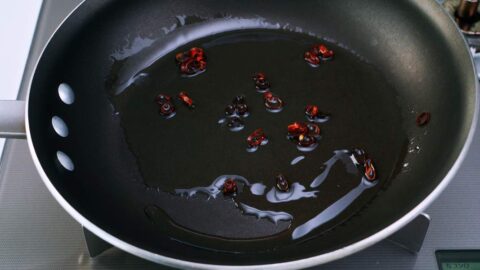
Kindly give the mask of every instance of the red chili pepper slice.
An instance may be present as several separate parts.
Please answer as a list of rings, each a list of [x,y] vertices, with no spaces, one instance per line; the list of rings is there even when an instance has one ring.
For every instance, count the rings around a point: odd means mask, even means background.
[[[305,109],[305,114],[309,117],[314,118],[318,116],[319,114],[319,110],[318,106],[314,105],[307,105]]]
[[[181,52],[176,54],[175,58],[180,67],[180,73],[187,75],[194,75],[199,73],[205,70],[207,65],[205,54],[203,48],[194,47],[185,52]]]
[[[260,146],[266,139],[267,138],[263,130],[264,129],[258,128],[260,129],[257,129],[248,136],[247,139],[248,146],[251,148]]]
[[[291,140],[299,140],[300,136],[305,135],[308,133],[308,126],[303,123],[297,122],[295,122],[287,126],[288,131],[288,135],[287,137]]]
[[[318,66],[320,63],[320,58],[312,51],[307,51],[306,53],[305,51],[304,57],[305,61],[306,61],[313,66]]]
[[[370,158],[369,158],[365,160],[364,165],[364,172],[365,178],[369,181],[374,181],[376,178],[376,172],[373,162]]]
[[[222,192],[223,190],[223,194],[228,195],[233,194],[237,192],[237,184],[235,180],[229,178],[224,182]]]
[[[195,104],[194,102],[185,91],[181,91],[178,96],[181,101],[188,107],[192,109],[195,108]]]
[[[276,176],[276,187],[279,191],[286,192],[289,190],[290,186],[289,182],[284,175],[280,174]]]

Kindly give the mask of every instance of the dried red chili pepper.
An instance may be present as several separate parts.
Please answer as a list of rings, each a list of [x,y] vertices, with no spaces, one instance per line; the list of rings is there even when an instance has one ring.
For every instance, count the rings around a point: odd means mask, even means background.
[[[283,101],[279,97],[275,95],[271,92],[268,91],[264,93],[264,104],[266,108],[269,112],[279,112],[283,109],[284,105]]]
[[[167,118],[172,118],[175,114],[175,108],[174,104],[173,104],[170,96],[164,94],[160,94],[156,96],[155,101],[160,108],[159,109],[159,113],[163,116]]]
[[[225,114],[226,118],[219,119],[220,124],[226,123],[227,127],[232,131],[236,132],[242,130],[245,126],[245,125],[242,119],[248,117],[249,115],[248,107],[245,100],[245,96],[239,95],[234,98],[231,104],[227,105],[225,109]]]
[[[237,116],[244,117],[244,118],[248,116],[248,106],[245,104],[229,104],[225,109],[225,115],[228,117]]]
[[[334,52],[326,47],[325,45],[321,44],[317,46],[318,55],[321,59],[322,60],[331,60],[333,58],[334,54]]]
[[[225,115],[228,116],[232,116],[236,113],[236,109],[235,105],[227,105],[227,107],[225,109]]]
[[[185,105],[191,109],[193,109],[195,108],[195,104],[194,102],[189,96],[186,92],[183,91],[179,93],[178,97]]]
[[[207,63],[205,55],[203,49],[196,47],[192,47],[189,51],[185,52],[181,52],[176,54],[175,58],[180,67],[180,70],[182,74],[190,76],[196,75],[206,70]]]
[[[431,114],[428,112],[423,112],[417,116],[416,121],[417,126],[422,127],[420,126],[424,126],[429,123],[429,122],[431,118]]]
[[[279,191],[283,192],[287,192],[289,190],[290,186],[289,182],[284,175],[280,174],[276,176],[276,187]]]
[[[166,117],[167,118],[173,117],[175,114],[175,107],[172,103],[168,102],[166,102],[161,105],[160,106],[160,111],[159,109],[160,114]]]
[[[377,179],[376,170],[373,161],[371,158],[369,158],[365,150],[358,148],[356,148],[351,151],[351,155],[352,155],[354,159],[354,163],[362,170],[365,178],[369,181],[373,181]]]
[[[333,59],[334,55],[334,54],[333,50],[328,49],[328,47],[323,44],[320,44],[315,46],[304,54],[304,58],[307,62],[308,63],[314,67],[317,67],[321,62],[322,61],[327,61]]]
[[[320,138],[320,128],[318,125],[309,123],[308,124],[295,122],[288,126],[288,131],[287,138],[292,141],[296,143],[297,149],[303,152],[308,152],[314,150],[318,146],[317,142],[317,138]]]
[[[191,65],[194,60],[195,59],[188,58],[187,60],[183,61],[180,65],[180,69],[181,73],[186,74],[192,74],[194,72]]]
[[[261,81],[256,83],[256,88],[258,92],[264,92],[269,90],[271,86],[269,82],[267,81]]]
[[[234,107],[236,112],[239,116],[244,117],[248,116],[248,106],[245,104],[236,104]]]
[[[195,59],[191,58],[182,63],[180,66],[180,69],[183,74],[191,76],[198,74],[206,69],[206,61],[201,60],[199,61]]]
[[[272,92],[268,91],[264,93],[263,96],[265,100],[272,99],[274,96]]]
[[[308,133],[308,126],[303,123],[297,122],[295,122],[287,126],[288,132],[287,138],[291,140],[298,140],[300,135],[304,135]]]
[[[326,52],[322,55],[322,60],[327,61],[333,59],[334,56],[334,52],[331,50],[330,50]]]
[[[265,74],[263,72],[259,72],[254,74],[253,79],[255,83],[256,88],[258,92],[264,92],[268,90],[271,86],[267,79],[266,78]]]
[[[247,143],[249,148],[253,148],[263,145],[267,142],[268,142],[267,138],[263,130],[264,129],[258,128],[260,129],[257,129],[253,132],[247,137]]]
[[[222,190],[224,195],[229,195],[233,194],[237,192],[237,184],[235,180],[229,178],[224,182]]]
[[[306,53],[305,51],[304,57],[305,61],[311,65],[315,67],[319,65],[320,63],[320,58],[312,51],[307,51]]]
[[[192,47],[189,51],[190,57],[196,59],[197,61],[204,60],[205,58],[204,54],[204,50],[202,48],[196,47]]]
[[[305,113],[307,117],[314,118],[318,116],[319,115],[319,111],[318,106],[314,105],[307,105],[305,109]]]
[[[364,163],[364,174],[365,178],[369,181],[374,181],[376,178],[376,172],[373,162],[370,158],[367,158]]]
[[[305,114],[308,121],[313,122],[318,122],[320,123],[328,121],[330,117],[330,115],[322,112],[319,110],[318,106],[314,105],[307,105],[305,108]]]

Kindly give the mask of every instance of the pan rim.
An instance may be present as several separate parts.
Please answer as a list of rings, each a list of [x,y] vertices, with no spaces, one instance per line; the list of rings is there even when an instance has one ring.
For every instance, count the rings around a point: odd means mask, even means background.
[[[30,131],[29,114],[30,91],[36,71],[46,49],[57,32],[63,25],[87,0],[82,0],[61,22],[49,38],[42,50],[34,66],[33,72],[28,83],[28,92],[26,98],[25,119],[27,139],[28,146],[35,166],[42,180],[51,194],[67,213],[75,219],[82,226],[100,238],[118,248],[126,252],[153,262],[170,266],[191,269],[216,269],[220,270],[227,269],[282,269],[305,268],[327,263],[340,259],[360,251],[373,245],[388,237],[402,228],[423,212],[444,190],[456,174],[464,160],[472,143],[474,135],[476,130],[480,103],[479,96],[479,82],[476,75],[474,61],[470,56],[471,74],[474,80],[475,92],[475,106],[472,119],[467,137],[460,153],[451,168],[435,189],[416,206],[401,218],[372,235],[342,248],[326,253],[315,256],[302,259],[278,263],[253,265],[224,265],[193,262],[174,258],[158,254],[152,252],[133,245],[118,238],[105,231],[87,219],[68,203],[54,186],[45,172],[37,156]],[[465,45],[465,49],[471,54],[466,39],[459,29],[455,26],[458,37],[462,38]],[[449,18],[453,25],[454,22],[438,2],[432,1],[443,14]]]

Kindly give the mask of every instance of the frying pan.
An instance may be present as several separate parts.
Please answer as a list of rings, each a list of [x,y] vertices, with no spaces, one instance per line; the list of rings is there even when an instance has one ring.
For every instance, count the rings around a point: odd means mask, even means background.
[[[86,1],[77,7],[55,32],[39,59],[26,101],[2,101],[0,123],[2,137],[27,139],[34,162],[44,182],[57,201],[83,226],[104,240],[130,253],[158,263],[184,268],[225,269],[231,267],[256,268],[302,268],[328,262],[352,254],[385,238],[401,228],[418,215],[441,193],[458,169],[472,140],[478,109],[476,74],[466,43],[453,22],[435,1],[352,1],[146,1]],[[351,149],[360,144],[375,160],[378,172],[376,187],[358,196],[357,200],[332,220],[295,240],[292,234],[304,212],[333,204],[356,186],[349,182],[341,182],[345,175],[340,164],[319,188],[317,197],[300,200],[302,204],[285,204],[285,211],[297,213],[297,219],[276,223],[240,212],[231,197],[179,196],[176,189],[210,185],[215,176],[240,172],[252,182],[262,179],[265,185],[272,186],[271,177],[280,172],[291,178],[306,179],[321,172],[321,165],[339,148]],[[332,119],[322,127],[322,138],[317,149],[309,153],[301,153],[284,138],[287,123],[303,117],[303,106],[310,101],[320,103],[332,114]],[[287,103],[283,112],[268,115],[252,85],[250,75],[258,61],[258,69],[265,69],[272,82],[272,90],[280,94]],[[211,121],[220,118],[225,106],[236,93],[246,95],[251,111],[244,131],[234,133]],[[167,121],[157,113],[153,98],[161,92],[175,94],[179,87],[188,87],[198,105],[192,112],[177,103],[178,115]],[[209,61],[207,71],[193,78],[181,78],[172,56],[193,46],[204,46]],[[328,43],[337,52],[335,60],[313,68],[304,63],[298,47],[309,49],[312,41]],[[245,136],[259,124],[271,131],[269,144],[254,153],[247,153],[244,148]],[[432,120],[424,127],[415,126],[415,117],[421,112],[431,112]],[[239,42],[246,48],[229,57],[215,57],[232,53],[228,48]],[[303,154],[306,158],[295,167],[285,162]],[[244,185],[239,198],[248,192],[249,185]],[[278,212],[282,207],[262,202]],[[279,48],[294,43],[292,51]],[[316,71],[314,78],[303,74]],[[172,82],[168,89],[161,83]]]

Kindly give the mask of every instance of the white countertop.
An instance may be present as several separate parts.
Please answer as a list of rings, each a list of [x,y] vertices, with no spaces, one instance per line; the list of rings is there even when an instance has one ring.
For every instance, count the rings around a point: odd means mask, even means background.
[[[0,48],[0,80],[2,83],[0,90],[0,99],[5,99],[12,100],[16,99],[19,89],[34,32],[40,9],[42,4],[42,0],[2,0],[0,3],[0,35],[1,39]],[[4,145],[4,139],[0,139],[0,158]]]

